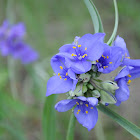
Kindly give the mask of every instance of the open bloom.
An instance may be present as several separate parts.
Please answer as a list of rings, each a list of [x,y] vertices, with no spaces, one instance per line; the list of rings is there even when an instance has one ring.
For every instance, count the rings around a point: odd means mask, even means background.
[[[90,70],[92,65],[91,61],[94,61],[100,58],[104,50],[105,43],[104,45],[103,41],[105,34],[103,33],[97,33],[93,35],[91,34],[86,34],[80,38],[81,37],[76,37],[74,43],[70,44],[67,44],[63,46],[59,49],[61,54],[62,54],[66,57],[66,61],[69,65],[69,66],[75,73],[80,74],[85,73]]]
[[[127,66],[123,68],[115,78],[115,82],[116,80],[119,87],[120,88],[116,90],[115,95],[115,96],[117,100],[117,104],[115,105],[120,105],[121,102],[124,101],[128,100],[130,92],[129,91],[129,87],[128,87],[131,82],[132,79],[139,78],[140,76],[140,67],[136,66],[138,67]]]
[[[126,52],[126,50],[123,50],[125,49],[119,46],[124,45],[123,42],[119,42],[118,44],[118,38],[116,38],[116,39],[112,47],[111,47],[107,45],[104,48],[104,52],[99,60],[96,60],[98,69],[99,72],[106,73],[110,73],[110,72],[115,70],[117,68],[122,64],[122,61]]]
[[[22,63],[26,64],[29,63],[30,63],[38,59],[38,53],[23,41],[23,39],[25,35],[26,31],[25,32],[25,27],[23,23],[19,23],[15,25],[11,26],[7,21],[4,21],[3,25],[0,28],[0,49],[2,56],[6,56],[10,55],[16,59],[20,59]]]
[[[69,110],[75,106],[77,106],[74,109],[74,114],[80,124],[81,124],[85,127],[90,131],[96,124],[98,119],[98,112],[96,106],[98,103],[98,99],[94,97],[88,97],[88,98],[81,96],[80,96],[75,99],[69,99],[63,100],[59,102],[55,105],[55,109],[59,112],[64,112]]]
[[[65,60],[65,58],[58,54],[53,57],[52,57],[51,61],[51,65],[56,75],[52,77],[48,80],[47,87],[47,91],[46,96],[48,96],[52,94],[58,94],[67,92],[71,90],[74,90],[76,86],[77,82],[76,76],[74,72],[69,68],[67,66]]]

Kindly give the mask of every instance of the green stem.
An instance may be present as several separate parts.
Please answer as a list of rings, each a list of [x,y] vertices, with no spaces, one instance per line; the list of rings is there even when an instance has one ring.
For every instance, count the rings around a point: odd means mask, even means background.
[[[18,93],[16,85],[16,81],[15,68],[15,63],[13,58],[12,60],[9,56],[7,59],[8,67],[9,79],[10,83],[10,87],[13,98],[16,99],[18,98]]]
[[[95,132],[97,140],[105,140],[104,132],[102,122],[102,114],[99,114],[98,117],[98,121],[96,126],[95,127]]]
[[[118,14],[118,9],[116,0],[113,0],[114,4],[115,12],[115,24],[113,32],[110,38],[107,43],[109,45],[111,45],[115,38],[117,32],[119,19]]]
[[[66,140],[73,140],[74,138],[74,133],[75,123],[76,117],[75,119],[74,113],[72,113],[70,119],[68,128]]]
[[[130,122],[118,114],[111,110],[107,107],[106,107],[101,104],[98,106],[96,107],[105,114],[107,115],[115,121],[126,130],[134,136],[138,138],[139,140],[140,138],[140,128],[134,124]]]

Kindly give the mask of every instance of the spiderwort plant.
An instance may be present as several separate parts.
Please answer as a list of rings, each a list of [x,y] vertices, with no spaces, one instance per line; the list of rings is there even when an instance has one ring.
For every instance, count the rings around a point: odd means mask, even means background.
[[[119,37],[120,36],[115,37],[117,30],[117,23],[115,25],[113,33],[109,40],[108,44],[104,43],[104,39],[105,33],[86,34],[81,37],[76,36],[73,43],[65,45],[59,48],[59,53],[52,57],[51,62],[52,67],[56,75],[50,78],[47,84],[47,89],[46,96],[53,94],[67,93],[67,99],[60,101],[55,105],[55,109],[60,112],[64,112],[69,110],[73,108],[74,114],[80,124],[81,124],[89,130],[93,129],[98,119],[98,113],[97,108],[102,111],[115,120],[124,128],[132,134],[138,138],[140,138],[140,129],[128,121],[118,115],[112,111],[103,107],[112,104],[119,106],[122,101],[126,101],[129,97],[129,89],[128,87],[132,79],[140,77],[140,60],[131,60],[126,44],[123,38]],[[95,5],[90,2],[92,1],[84,0],[88,8],[90,13],[97,13],[95,19],[98,20],[98,24],[99,31],[103,31],[100,17]],[[114,79],[104,81],[99,75],[104,74],[109,78],[108,74],[120,67],[122,69]],[[115,18],[118,23],[118,13],[116,0],[114,0],[115,12],[116,18]],[[97,24],[93,23],[95,30]],[[94,18],[94,16],[91,17]]]
[[[2,56],[6,56],[11,55],[13,58],[21,60],[22,63],[25,64],[31,63],[37,60],[39,56],[38,53],[27,44],[25,43],[24,38],[26,32],[25,27],[23,23],[19,23],[14,25],[9,25],[11,24],[7,21],[4,21],[2,26],[0,28],[0,51]]]

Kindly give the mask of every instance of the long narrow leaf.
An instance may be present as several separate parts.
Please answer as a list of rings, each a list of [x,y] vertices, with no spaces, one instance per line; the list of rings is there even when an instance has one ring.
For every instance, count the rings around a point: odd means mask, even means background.
[[[113,0],[114,4],[115,12],[115,24],[113,32],[110,38],[107,43],[109,45],[111,45],[114,40],[117,33],[118,25],[119,20],[118,15],[118,9],[116,0]]]
[[[54,106],[56,102],[57,95],[52,95],[48,97],[46,97],[46,98],[44,106],[43,119],[42,123],[44,124],[42,124],[44,136],[44,140],[55,140],[55,134],[56,130],[55,132],[56,125],[55,127],[56,121],[55,121],[56,119]]]
[[[98,107],[98,109],[107,115],[114,120],[121,126],[130,133],[139,139],[140,139],[140,128],[134,124],[130,122],[118,114],[106,107],[100,104]]]
[[[99,13],[96,7],[92,1],[93,0],[89,0],[95,11],[98,18],[99,26],[99,31],[97,32],[102,32],[103,34],[104,30],[101,18]]]

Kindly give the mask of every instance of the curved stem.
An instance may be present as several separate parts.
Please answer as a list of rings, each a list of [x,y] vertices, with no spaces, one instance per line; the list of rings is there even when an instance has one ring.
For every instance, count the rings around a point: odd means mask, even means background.
[[[70,119],[68,128],[66,140],[73,140],[74,138],[74,133],[75,123],[76,117],[75,119],[74,113],[72,113]]]
[[[115,24],[113,32],[110,38],[107,43],[109,45],[111,45],[114,40],[115,37],[117,32],[119,19],[118,14],[118,9],[116,0],[113,0],[114,4],[115,12]]]

